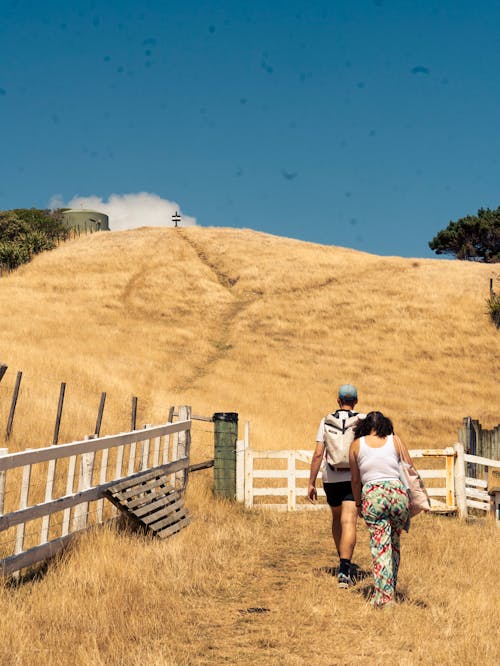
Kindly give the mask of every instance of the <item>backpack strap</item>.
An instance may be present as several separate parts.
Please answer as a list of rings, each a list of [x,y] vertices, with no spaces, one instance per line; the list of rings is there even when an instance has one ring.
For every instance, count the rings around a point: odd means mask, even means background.
[[[328,416],[334,416],[335,418],[339,418],[339,413],[340,411],[347,412],[350,419],[351,418],[354,416],[358,415],[358,412],[353,411],[349,410],[336,410],[336,411],[332,413],[327,415]]]
[[[342,427],[335,424],[326,424],[334,428],[337,430],[342,431],[342,434],[345,434],[346,430],[346,419],[340,419],[339,414],[341,412],[347,412],[349,418],[351,418],[358,415],[358,413],[350,410],[337,410],[333,413],[329,414],[325,417],[325,424],[327,419],[330,415],[342,422]]]

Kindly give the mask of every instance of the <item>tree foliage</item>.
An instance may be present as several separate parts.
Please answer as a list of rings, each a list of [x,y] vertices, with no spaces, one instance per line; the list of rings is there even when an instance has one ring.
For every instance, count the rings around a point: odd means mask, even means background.
[[[450,254],[459,259],[480,261],[488,263],[500,262],[500,206],[495,210],[480,208],[476,216],[467,216],[456,221],[451,221],[447,227],[439,232],[429,243],[429,247],[438,254]]]
[[[0,212],[0,267],[11,270],[31,260],[33,256],[43,251],[53,249],[59,240],[66,238],[68,232],[62,222],[62,216],[60,211],[50,211],[31,208],[33,209],[16,209]]]

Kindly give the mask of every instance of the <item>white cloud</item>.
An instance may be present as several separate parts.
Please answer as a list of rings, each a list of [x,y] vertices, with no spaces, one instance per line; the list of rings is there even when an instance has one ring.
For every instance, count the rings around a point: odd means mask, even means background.
[[[175,226],[171,216],[176,212],[181,215],[180,226],[191,226],[196,225],[196,219],[183,214],[178,203],[164,199],[154,193],[141,192],[120,195],[116,194],[110,195],[107,201],[97,196],[82,197],[78,196],[65,203],[60,195],[56,195],[51,198],[49,205],[51,209],[62,207],[78,209],[90,209],[105,213],[109,216],[110,230],[119,230],[130,229],[145,226]]]

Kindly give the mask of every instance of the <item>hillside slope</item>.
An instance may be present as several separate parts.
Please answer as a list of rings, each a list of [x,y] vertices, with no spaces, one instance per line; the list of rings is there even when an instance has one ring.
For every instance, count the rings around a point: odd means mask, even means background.
[[[188,229],[142,229],[89,236],[65,244],[0,281],[0,306],[4,315],[0,359],[13,370],[24,370],[24,401],[21,393],[15,436],[34,445],[50,438],[59,382],[68,382],[66,435],[70,438],[91,429],[100,390],[109,392],[104,427],[109,432],[122,427],[131,394],[138,395],[143,417],[151,422],[163,418],[168,404],[190,403],[198,414],[230,409],[251,420],[254,446],[292,448],[310,446],[319,418],[334,405],[336,385],[348,381],[360,387],[360,408],[386,410],[413,447],[451,444],[463,417],[469,414],[490,426],[500,421],[500,337],[484,311],[491,266],[463,262],[379,257],[341,248],[321,246],[244,230],[193,227]],[[9,372],[0,385],[0,422],[4,422],[15,373]],[[34,417],[38,423],[34,432],[27,426]]]
[[[169,404],[190,403],[198,414],[231,409],[250,421],[253,446],[312,448],[318,419],[334,404],[337,385],[345,380],[358,384],[363,408],[385,409],[413,447],[452,444],[463,415],[472,414],[488,426],[499,423],[499,336],[483,310],[491,267],[457,262],[377,257],[339,248],[317,246],[249,231],[192,228],[188,229],[146,229],[95,235],[68,242],[0,281],[0,305],[3,314],[0,360],[10,368],[0,385],[0,429],[2,433],[17,368],[24,372],[11,450],[51,442],[60,381],[67,382],[61,442],[93,431],[100,391],[108,391],[103,432],[128,430],[131,394],[139,396],[139,423],[164,421]],[[328,512],[277,513],[252,511],[212,497],[212,469],[191,475],[186,500],[194,522],[173,539],[158,542],[109,525],[83,537],[39,579],[17,586],[0,583],[0,664],[48,663],[52,666],[238,664],[292,665],[313,664],[456,664],[499,664],[499,645],[495,637],[499,610],[497,557],[500,532],[488,519],[471,525],[444,516],[419,516],[403,539],[399,589],[402,601],[391,614],[375,611],[365,602],[372,592],[367,528],[360,524],[355,560],[369,576],[351,590],[339,590],[330,572],[335,564]],[[195,459],[212,455],[212,424],[194,422],[192,450]],[[18,501],[17,488],[8,501]]]

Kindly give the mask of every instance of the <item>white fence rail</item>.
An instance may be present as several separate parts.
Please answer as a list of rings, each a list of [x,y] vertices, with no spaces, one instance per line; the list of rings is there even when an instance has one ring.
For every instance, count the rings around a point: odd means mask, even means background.
[[[470,463],[475,466],[477,478],[465,477],[465,485],[466,507],[481,510],[487,512],[491,510],[492,499],[487,490],[488,486],[488,470],[491,468],[500,469],[500,461],[493,460],[469,454],[464,454],[464,463]]]
[[[163,469],[173,484],[185,483],[189,463],[190,421],[190,408],[180,408],[180,421],[119,434],[8,454],[5,449],[0,449],[0,573],[7,575],[50,557],[77,532],[84,530],[91,525],[99,524],[116,513],[113,506],[104,507],[104,492],[119,479],[133,478],[137,474],[149,469]]]

